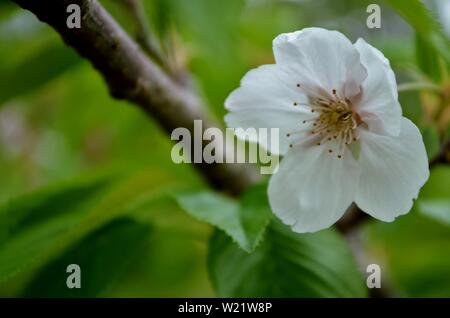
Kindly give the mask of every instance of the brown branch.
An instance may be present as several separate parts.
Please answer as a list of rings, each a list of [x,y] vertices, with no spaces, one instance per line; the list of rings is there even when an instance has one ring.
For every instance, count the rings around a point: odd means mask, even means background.
[[[348,209],[344,216],[336,223],[337,230],[338,229],[341,233],[346,234],[352,232],[353,230],[357,228],[363,223],[369,219],[369,216],[357,207],[357,205],[353,203]]]
[[[440,164],[449,164],[450,162],[450,139],[449,139],[443,143],[438,154],[431,160],[429,164],[430,168]]]
[[[130,101],[137,105],[157,121],[164,130],[170,134],[175,128],[186,127],[193,133],[194,120],[198,119],[203,121],[203,129],[219,125],[207,115],[206,109],[198,97],[188,90],[182,87],[169,77],[154,63],[150,60],[96,0],[13,0],[20,6],[33,12],[40,20],[49,24],[61,35],[66,44],[74,48],[82,56],[89,60],[93,65],[103,76],[113,97]],[[194,164],[214,187],[236,194],[239,193],[255,180],[258,176],[250,166],[233,164]],[[82,12],[81,29],[69,29],[65,23],[68,16],[66,9],[69,4],[76,4],[80,6]]]

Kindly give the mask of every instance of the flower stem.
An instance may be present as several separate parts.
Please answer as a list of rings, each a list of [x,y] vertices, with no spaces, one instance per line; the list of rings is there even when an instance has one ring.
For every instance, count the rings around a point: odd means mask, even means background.
[[[426,82],[409,82],[411,83],[407,83],[399,84],[397,88],[398,92],[402,92],[420,90],[437,91],[437,92],[441,90],[439,86],[432,83]]]

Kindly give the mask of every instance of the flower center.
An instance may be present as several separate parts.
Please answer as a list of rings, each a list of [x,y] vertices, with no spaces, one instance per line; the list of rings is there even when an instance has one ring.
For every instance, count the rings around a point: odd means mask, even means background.
[[[309,108],[312,113],[318,114],[311,119],[302,121],[305,126],[307,134],[314,142],[317,146],[328,145],[328,153],[337,153],[337,158],[342,158],[345,151],[345,147],[358,140],[359,136],[356,128],[362,123],[360,116],[354,111],[351,101],[347,98],[338,96],[335,89],[332,93],[333,98],[326,98],[319,96],[310,97],[310,104],[302,104]],[[293,106],[301,106],[303,105],[295,102]],[[287,133],[287,137],[290,137],[291,133]],[[291,143],[290,147],[294,147]],[[300,87],[298,83],[297,87]]]

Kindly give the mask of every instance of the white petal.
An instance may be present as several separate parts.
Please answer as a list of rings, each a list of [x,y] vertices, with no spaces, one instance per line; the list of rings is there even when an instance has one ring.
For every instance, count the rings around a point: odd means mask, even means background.
[[[336,222],[345,212],[354,199],[360,172],[359,165],[347,149],[342,159],[337,158],[335,153],[330,154],[327,147],[321,146],[295,146],[292,150],[288,152],[281,162],[278,172],[271,178],[268,189],[269,201],[273,212],[286,224],[291,226],[294,231],[299,233],[312,232],[327,228]]]
[[[428,160],[422,137],[417,127],[408,119],[402,117],[401,133],[397,137],[377,135],[368,131],[361,132],[361,145],[359,162],[361,167],[361,177],[355,202],[365,212],[378,219],[385,221],[392,221],[398,216],[409,212],[413,204],[413,199],[417,198],[420,189],[429,177]]]
[[[359,39],[355,44],[361,56],[361,60],[367,71],[368,75],[362,86],[362,93],[361,100],[355,105],[358,109],[358,113],[364,122],[368,124],[370,130],[376,133],[397,136],[400,132],[402,113],[401,107],[398,101],[398,97],[396,79],[389,62],[380,51],[368,44],[363,39]]]
[[[286,86],[282,80],[280,80],[281,72],[275,65],[264,65],[256,69],[252,70],[245,75],[241,82],[241,86],[229,95],[224,105],[230,112],[225,118],[227,125],[232,128],[241,128],[245,129],[250,128],[279,128],[280,143],[279,148],[271,145],[267,147],[273,154],[284,154],[287,150],[290,142],[285,134],[300,130],[302,127],[302,121],[311,117],[312,115],[305,107],[299,106],[294,106],[294,102],[299,104],[307,102],[307,98],[294,87]],[[257,141],[264,146],[267,139],[270,141],[271,137],[270,129],[266,139],[265,134],[249,136],[247,139],[251,141]],[[238,134],[238,137],[244,139],[244,136]]]
[[[359,53],[349,40],[342,33],[335,31],[331,31],[319,28],[305,28],[303,30],[291,33],[282,34],[275,38],[273,46],[276,62],[284,71],[289,73],[294,80],[293,85],[299,83],[314,90],[323,90],[322,96],[327,93],[329,98],[335,88],[339,94],[349,98],[359,93],[361,84],[367,76],[367,72],[361,63]]]

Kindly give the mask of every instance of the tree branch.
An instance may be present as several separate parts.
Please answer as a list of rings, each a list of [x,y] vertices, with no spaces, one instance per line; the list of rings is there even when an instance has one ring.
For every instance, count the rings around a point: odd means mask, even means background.
[[[450,139],[449,139],[443,143],[438,154],[431,160],[429,164],[430,168],[435,166],[439,164],[449,164],[450,162]]]
[[[355,229],[359,227],[360,225],[369,219],[369,216],[357,207],[357,205],[353,203],[348,209],[344,216],[336,223],[337,228],[341,233],[346,234],[350,233],[351,232]]]
[[[98,71],[103,75],[112,96],[118,99],[124,99],[134,103],[156,120],[165,131],[170,134],[175,128],[182,127],[188,128],[193,135],[194,129],[194,120],[203,120],[203,130],[209,127],[219,127],[218,123],[211,119],[200,99],[191,92],[178,84],[168,76],[142,52],[138,46],[122,29],[102,6],[95,0],[13,0],[20,6],[33,12],[40,20],[49,24],[61,35],[66,44],[72,47],[82,56],[89,60]],[[257,179],[258,175],[252,166],[240,164],[195,164],[210,183],[216,188],[235,194],[242,192],[245,188]],[[81,29],[69,29],[66,24],[66,20],[69,15],[66,11],[69,4],[76,4],[80,6],[82,12]],[[223,152],[219,156],[226,157]]]

